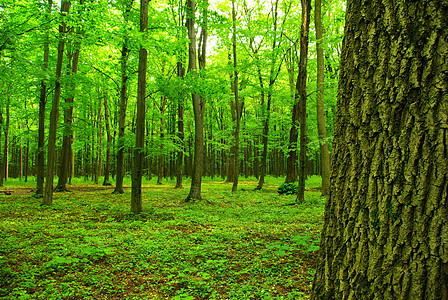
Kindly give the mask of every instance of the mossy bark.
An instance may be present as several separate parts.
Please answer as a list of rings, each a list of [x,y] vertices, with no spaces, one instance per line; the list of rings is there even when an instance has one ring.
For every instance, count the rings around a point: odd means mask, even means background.
[[[326,206],[324,227],[322,232],[320,256],[314,281],[312,299],[447,299],[448,295],[448,142],[448,30],[448,3],[442,0],[398,1],[379,0],[362,2],[350,0],[347,4],[346,25],[341,64],[332,166],[330,196]]]

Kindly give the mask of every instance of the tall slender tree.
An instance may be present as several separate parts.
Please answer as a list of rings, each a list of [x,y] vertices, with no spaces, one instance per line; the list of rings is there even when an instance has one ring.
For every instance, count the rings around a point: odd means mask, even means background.
[[[134,151],[132,177],[131,208],[131,212],[138,215],[142,210],[141,188],[143,171],[144,153],[145,121],[146,107],[145,108],[146,88],[147,56],[147,51],[142,41],[139,52],[138,82],[137,105],[136,120],[135,127],[136,141]],[[148,26],[148,8],[149,0],[141,0],[140,9],[140,33],[146,33]]]
[[[3,173],[3,162],[1,154],[0,157],[0,187],[2,187],[4,186]],[[4,126],[3,122],[3,116],[2,109],[0,109],[0,155],[1,153],[1,138],[3,126]]]
[[[128,71],[128,60],[130,51],[129,46],[129,38],[127,32],[127,26],[129,21],[133,0],[124,0],[123,16],[125,27],[120,61],[121,67],[121,76],[120,97],[119,110],[118,131],[118,135],[116,159],[116,181],[115,188],[113,192],[115,194],[124,194],[123,183],[124,172],[123,168],[124,162],[124,142],[126,122],[126,115],[128,96],[128,78],[129,80]]]
[[[257,72],[261,93],[261,105],[263,110],[262,123],[262,143],[263,147],[261,159],[261,170],[259,180],[256,189],[259,190],[263,187],[267,170],[268,141],[269,133],[269,127],[271,111],[272,97],[274,86],[277,80],[283,61],[283,57],[280,57],[280,48],[282,44],[282,40],[281,38],[283,31],[279,34],[279,6],[278,8],[279,0],[275,0],[271,5],[272,25],[272,32],[269,33],[272,37],[271,51],[269,57],[270,64],[269,79],[267,96],[265,92],[265,87],[260,64],[262,63],[258,53],[260,47],[254,47],[254,38],[251,39],[250,47],[257,66]],[[291,7],[291,2],[283,13],[283,23],[287,20]],[[264,101],[266,97],[268,101]]]
[[[188,202],[201,199],[201,192],[202,174],[204,166],[204,124],[205,100],[195,92],[192,92],[192,98],[194,115],[195,129],[194,152],[194,158],[192,180],[189,194],[185,201]],[[195,0],[187,0],[187,17],[186,25],[188,32],[188,37],[190,41],[189,46],[189,58],[188,71],[197,79],[196,52],[196,37],[195,20],[196,4]],[[199,58],[199,64],[200,68],[205,68],[206,62],[207,29],[207,12],[205,9],[204,16],[205,16],[200,37]]]
[[[112,136],[110,124],[110,114],[108,100],[108,94],[106,89],[104,96],[104,121],[106,129],[107,141],[106,158],[104,174],[103,186],[109,186],[111,185],[109,177],[110,177],[110,168],[112,141]]]
[[[56,70],[56,75],[54,95],[50,117],[50,123],[48,143],[46,176],[45,187],[42,205],[52,205],[53,193],[54,171],[56,159],[56,140],[57,126],[59,114],[59,104],[61,92],[61,77],[65,43],[66,27],[65,19],[69,13],[71,2],[69,1],[63,1],[61,4],[61,13],[62,19],[61,24],[59,27],[59,37],[58,52]]]
[[[317,124],[318,130],[320,151],[322,170],[321,174],[322,176],[322,195],[329,195],[330,175],[330,157],[327,138],[325,122],[324,99],[324,86],[325,74],[324,51],[322,44],[323,33],[322,22],[322,0],[315,0],[315,10],[314,14],[316,34],[317,43],[316,41],[317,63],[317,95],[316,99],[317,117]]]
[[[302,12],[302,22],[300,42],[300,52],[299,71],[296,84],[296,101],[299,101],[300,138],[299,170],[298,175],[298,184],[297,203],[303,203],[304,199],[306,172],[306,145],[307,141],[306,130],[306,121],[307,111],[306,113],[307,91],[306,87],[307,79],[308,44],[309,29],[311,8],[311,0],[301,0]]]
[[[74,82],[70,82],[69,86],[70,94],[64,100],[67,106],[64,110],[64,122],[63,133],[62,154],[59,171],[58,183],[54,191],[62,192],[67,190],[66,185],[68,180],[70,168],[71,156],[72,156],[73,132],[72,126],[73,120],[73,106],[74,100],[75,86]],[[68,75],[77,75],[80,51],[80,43],[76,42],[74,45],[74,49],[70,49],[67,52],[68,63],[67,70]]]
[[[4,121],[2,125],[3,125],[4,135],[3,159],[0,166],[1,170],[0,171],[0,186],[3,186],[3,182],[7,180],[9,175],[8,176],[9,166],[9,143],[10,137],[9,138],[10,131],[9,133],[10,125],[10,103],[11,97],[8,90],[8,92],[5,109],[6,111],[6,120],[2,120]]]
[[[240,125],[242,112],[242,108],[239,104],[238,85],[237,53],[236,32],[236,21],[235,0],[232,0],[232,41],[233,63],[234,74],[233,76],[234,84],[233,82],[234,89],[233,87],[235,105],[236,115],[235,141],[234,156],[234,169],[235,167],[234,178],[232,188],[232,193],[237,191],[239,175],[239,155],[240,133]]]
[[[447,266],[448,238],[447,192],[448,188],[448,146],[447,142],[448,80],[447,64],[448,50],[448,6],[446,0],[390,1],[383,0],[363,1],[348,0],[347,4],[346,23],[341,60],[332,162],[330,195],[326,205],[318,263],[312,290],[312,299],[448,299],[448,270]]]
[[[38,132],[37,159],[36,163],[37,167],[36,182],[36,186],[35,195],[39,196],[43,196],[44,185],[45,169],[45,151],[44,147],[45,143],[45,114],[47,87],[47,83],[44,77],[41,81],[40,86],[39,111]],[[45,35],[44,45],[43,66],[43,71],[46,72],[48,68],[49,54],[49,31]],[[52,0],[48,0],[46,15],[48,19],[51,12]]]
[[[178,103],[177,107],[178,117],[178,131],[177,135],[180,143],[180,148],[177,152],[176,171],[176,183],[175,188],[182,188],[183,163],[184,149],[184,110],[185,112],[184,103],[184,99],[182,95],[179,95]],[[183,79],[185,75],[185,69],[182,61],[177,61],[177,76]]]

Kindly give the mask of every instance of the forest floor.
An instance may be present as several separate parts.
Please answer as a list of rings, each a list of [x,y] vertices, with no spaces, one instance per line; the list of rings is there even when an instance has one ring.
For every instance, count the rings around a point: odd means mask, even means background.
[[[308,299],[315,269],[325,201],[317,188],[320,184],[320,178],[312,177],[307,182],[306,201],[300,205],[286,205],[294,202],[296,195],[278,195],[277,190],[284,178],[268,177],[266,186],[260,191],[253,190],[256,185],[255,178],[240,179],[238,194],[231,194],[231,184],[204,178],[202,190],[204,201],[188,204],[182,202],[188,194],[190,181],[184,179],[184,189],[173,189],[174,181],[166,180],[163,185],[155,185],[155,178],[145,182],[142,194],[144,212],[137,216],[130,214],[130,188],[122,195],[111,195],[112,187],[104,187],[79,180],[68,186],[71,192],[55,193],[52,207],[40,206],[41,199],[34,198],[31,191],[36,183],[8,180],[5,186],[15,192],[11,195],[0,195],[0,299],[239,299]]]

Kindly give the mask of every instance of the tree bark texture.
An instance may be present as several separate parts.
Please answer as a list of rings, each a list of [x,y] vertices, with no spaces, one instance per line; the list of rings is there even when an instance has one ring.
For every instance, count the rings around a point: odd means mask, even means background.
[[[73,94],[64,99],[67,106],[64,111],[64,128],[63,133],[62,156],[60,166],[59,174],[58,183],[55,190],[60,192],[67,191],[66,185],[68,180],[71,158],[73,138],[72,121],[73,123],[73,108],[75,87],[73,83],[70,87],[70,92]],[[75,51],[73,55],[69,54],[68,57],[69,61],[68,66],[68,75],[76,75],[77,73],[79,59],[80,49],[79,50],[80,44],[76,42],[76,47]]]
[[[131,212],[138,215],[142,210],[141,188],[143,172],[144,150],[145,124],[145,111],[146,107],[145,103],[146,91],[147,54],[147,51],[143,45],[141,45],[139,53],[138,83],[137,102],[136,123],[135,126],[136,142],[134,150],[134,155],[132,175],[131,207]],[[148,25],[148,8],[149,0],[141,0],[140,11],[140,32],[146,32]]]
[[[362,2],[349,0],[347,4],[346,25],[341,62],[332,164],[330,196],[326,206],[317,270],[313,285],[313,299],[448,299],[448,120],[448,3],[443,0],[397,1],[379,0]]]
[[[124,166],[124,139],[126,123],[126,115],[128,95],[127,91],[128,77],[128,59],[130,51],[128,47],[128,38],[129,37],[125,36],[123,42],[121,53],[121,58],[120,62],[121,66],[121,78],[120,97],[119,112],[118,131],[118,135],[116,161],[116,181],[115,188],[113,192],[115,194],[123,194],[124,192],[123,188]],[[132,0],[127,2],[127,4],[124,15],[124,22],[127,24],[133,1]]]
[[[52,205],[53,193],[54,171],[56,159],[56,151],[57,125],[59,114],[59,106],[61,91],[61,80],[63,57],[65,44],[66,24],[63,20],[62,23],[59,27],[59,36],[58,52],[56,70],[56,77],[54,95],[50,117],[50,122],[48,143],[46,177],[45,188],[43,198],[42,205]],[[66,16],[69,12],[71,3],[67,1],[61,3],[61,15]]]
[[[306,163],[307,159],[306,152],[307,146],[306,123],[307,111],[306,113],[307,91],[306,85],[307,77],[308,45],[308,41],[311,9],[311,0],[301,0],[302,12],[302,22],[300,42],[300,53],[299,68],[296,86],[296,102],[298,99],[299,107],[300,133],[300,150],[299,157],[298,180],[298,184],[297,203],[304,203],[304,199],[306,172]]]
[[[327,138],[325,123],[324,98],[324,87],[325,73],[324,54],[324,50],[321,45],[323,36],[321,6],[322,8],[322,0],[315,0],[315,11],[314,15],[315,19],[316,37],[317,41],[316,45],[317,59],[317,95],[316,99],[317,117],[317,123],[320,147],[322,169],[321,173],[322,179],[322,195],[326,196],[329,194],[330,176],[330,157],[328,145],[326,138]]]
[[[192,93],[192,97],[194,116],[195,128],[194,157],[191,186],[189,194],[185,201],[188,202],[201,199],[201,190],[202,174],[204,166],[204,122],[205,100],[195,93]],[[188,32],[188,37],[190,41],[189,46],[189,59],[188,72],[197,75],[196,58],[196,42],[195,15],[196,5],[195,0],[187,0],[187,18],[186,25]],[[206,43],[207,34],[205,30],[204,34],[201,33],[201,52],[199,56],[201,59],[198,64],[202,67],[205,67]],[[206,17],[204,20],[204,25],[206,28]]]

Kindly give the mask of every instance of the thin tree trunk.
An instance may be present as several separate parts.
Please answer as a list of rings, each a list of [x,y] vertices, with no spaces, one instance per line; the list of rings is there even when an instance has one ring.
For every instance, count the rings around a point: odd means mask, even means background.
[[[102,133],[102,124],[101,111],[102,105],[100,97],[100,92],[98,89],[98,97],[99,95],[98,104],[98,108],[96,118],[96,129],[97,133],[96,144],[96,150],[97,148],[95,162],[96,163],[95,174],[94,178],[95,178],[94,182],[95,184],[99,184],[99,179],[102,175],[102,146],[101,148],[103,134]]]
[[[75,85],[72,83],[70,87],[70,92],[73,94],[66,98],[65,99],[65,103],[67,106],[64,111],[64,125],[63,134],[62,155],[59,172],[59,176],[58,183],[54,191],[62,192],[67,191],[66,185],[68,180],[71,158],[72,148],[73,138],[72,140],[73,134],[72,124],[73,122],[73,107],[74,99]],[[72,56],[70,52],[67,56],[69,61],[68,64],[68,75],[76,75],[77,73],[79,59],[80,49],[79,50],[80,44],[76,42],[75,48],[75,52]]]
[[[236,113],[236,118],[235,141],[235,151],[234,155],[235,175],[232,188],[232,192],[234,193],[237,191],[239,175],[239,154],[240,132],[240,123],[242,112],[242,105],[241,108],[239,103],[238,86],[238,77],[237,64],[237,60],[236,29],[236,19],[235,4],[235,0],[232,0],[232,19],[233,23],[232,27],[233,31],[232,36],[233,60],[234,76],[234,97]]]
[[[10,144],[9,137],[10,117],[10,95],[7,96],[6,111],[6,118],[4,130],[4,142],[3,163],[2,180],[7,181],[9,177],[9,148]]]
[[[142,210],[141,188],[143,171],[144,151],[145,123],[145,112],[146,108],[145,104],[146,90],[147,53],[147,50],[142,46],[140,46],[139,57],[138,80],[137,106],[136,127],[136,140],[134,152],[134,164],[132,172],[132,181],[131,204],[131,212],[138,215]],[[148,6],[149,0],[141,0],[140,11],[140,32],[143,33],[147,30],[148,22]]]
[[[59,115],[59,104],[61,92],[61,78],[63,57],[65,42],[64,38],[66,31],[66,24],[63,20],[62,23],[59,27],[59,32],[60,36],[59,38],[58,53],[56,71],[56,76],[54,96],[50,118],[50,124],[48,144],[48,152],[46,176],[44,195],[42,205],[52,205],[53,195],[53,186],[55,162],[56,160],[55,153],[57,133],[57,123]],[[61,3],[61,15],[68,15],[71,3],[67,1]]]
[[[179,146],[180,150],[177,152],[176,175],[176,184],[175,188],[182,188],[183,165],[184,145],[184,102],[184,98],[180,95],[178,106],[178,137],[180,145]],[[185,70],[184,66],[182,62],[177,62],[177,76],[184,79],[185,74]]]
[[[187,202],[201,199],[201,187],[204,158],[204,122],[205,100],[197,95],[199,94],[192,93],[192,98],[194,115],[195,127],[194,155],[194,159],[191,185],[189,194],[185,200]],[[186,25],[188,32],[188,36],[190,41],[189,46],[189,59],[188,72],[197,76],[196,57],[196,41],[195,18],[196,5],[195,0],[187,0],[187,6],[190,11],[187,15],[187,20]],[[207,13],[205,9],[203,25],[200,38],[199,56],[199,65],[200,69],[204,69],[206,61],[207,23]]]
[[[25,152],[25,171],[24,169],[25,182],[29,181],[28,180],[29,166],[29,149],[30,145],[29,142],[29,138],[27,140]],[[29,137],[29,132],[28,131],[28,135]]]
[[[300,122],[300,152],[299,161],[298,184],[297,203],[303,203],[304,201],[305,184],[306,174],[306,146],[307,142],[306,129],[306,104],[307,96],[306,89],[307,69],[308,41],[311,6],[311,0],[302,0],[302,23],[300,45],[300,54],[299,71],[296,86],[297,93],[296,94],[296,98],[299,102]]]
[[[281,61],[277,69],[276,66],[278,56],[274,56],[271,60],[270,74],[269,79],[269,88],[267,97],[266,110],[262,113],[264,114],[262,123],[263,125],[262,141],[263,145],[262,160],[262,165],[261,172],[258,184],[255,190],[260,190],[263,186],[265,180],[267,165],[268,142],[271,107],[273,88],[276,81],[282,65],[283,59]],[[273,35],[272,52],[274,53],[281,45],[277,38],[278,16],[278,0],[277,0],[273,9]],[[258,77],[260,85],[262,91],[261,100],[261,105],[264,106],[265,97],[264,86],[260,67],[261,66],[257,65]],[[252,52],[257,55],[256,51],[254,47],[252,47]],[[284,16],[284,17],[286,21],[286,16]],[[256,56],[258,61],[258,56]],[[289,12],[289,8],[287,13]]]
[[[70,156],[70,169],[69,167],[70,173],[69,180],[69,184],[72,184],[72,180],[75,176],[75,153],[73,147],[71,147]],[[71,138],[71,139],[72,146],[75,140],[75,135],[74,131]]]
[[[125,35],[122,47],[121,56],[121,78],[120,99],[119,110],[118,133],[117,151],[116,158],[116,181],[115,188],[113,192],[115,194],[123,194],[124,192],[123,188],[124,166],[124,141],[125,131],[126,115],[128,95],[127,92],[128,76],[127,72],[128,66],[128,58],[130,50],[128,48],[128,37]],[[124,15],[124,23],[127,24],[128,22],[128,18],[132,6],[133,0],[126,2],[126,9]]]
[[[157,184],[161,185],[163,182],[164,172],[165,156],[163,152],[164,150],[163,140],[165,136],[165,121],[164,117],[166,106],[166,100],[164,96],[162,96],[161,99],[160,107],[159,107],[161,119],[160,117],[160,139],[162,143],[161,144],[160,148],[161,152],[159,156],[158,157],[158,173]],[[163,70],[162,73],[164,72]]]
[[[317,117],[317,123],[320,146],[321,161],[322,167],[322,195],[326,196],[329,194],[330,176],[330,156],[328,147],[325,123],[324,98],[324,87],[325,73],[324,54],[324,50],[321,45],[322,43],[323,34],[321,14],[321,0],[315,0],[315,17],[316,37],[317,41],[316,45],[317,57],[317,95],[316,99]]]
[[[292,45],[288,52],[288,57],[287,61],[289,62],[287,67],[288,71],[289,84],[291,92],[291,96],[294,102],[292,112],[292,119],[291,126],[289,134],[289,140],[287,160],[286,174],[285,183],[297,182],[298,170],[297,162],[298,160],[297,151],[298,133],[297,129],[299,125],[299,104],[297,101],[296,92],[296,88],[294,82],[295,77],[296,57],[295,45]]]
[[[45,115],[46,99],[47,87],[44,78],[41,82],[40,90],[39,111],[38,139],[37,152],[37,166],[36,183],[36,187],[35,196],[43,196],[44,185],[45,169],[45,152],[44,148],[45,142]],[[43,72],[47,71],[48,67],[49,55],[49,35],[47,32],[45,39],[44,45],[44,49]],[[48,6],[47,13],[50,14],[52,4],[52,0],[48,0]]]
[[[4,185],[4,178],[3,180],[4,174],[4,168],[2,156],[0,154],[0,187],[3,187]],[[1,108],[0,110],[0,128],[3,127],[3,121],[4,123],[3,117],[3,113]],[[2,130],[0,130],[0,146],[1,144],[1,138]],[[1,149],[0,147],[0,151],[1,153]]]
[[[234,140],[230,147],[229,151],[227,167],[226,181],[227,183],[231,182],[233,183],[236,177],[235,172],[235,149],[236,145]],[[235,104],[235,96],[230,97],[230,108],[232,120],[232,134],[235,139],[236,133],[236,128],[237,110]],[[233,63],[232,60],[232,55],[229,48],[228,59],[228,64],[230,72],[229,75],[230,78],[231,92],[234,96],[235,92],[235,87],[234,72],[231,71]]]
[[[18,147],[19,152],[18,157],[18,176],[20,180],[22,180],[23,174],[23,151],[22,142],[22,138],[20,135],[19,139],[19,143]],[[22,134],[22,128],[20,120],[19,123],[19,133]]]
[[[108,102],[108,95],[106,92],[104,99],[104,108],[105,112],[104,114],[107,138],[106,162],[105,165],[103,186],[109,186],[111,185],[109,177],[110,177],[110,166],[111,162],[110,160],[112,144],[112,137],[110,125],[109,109]]]

